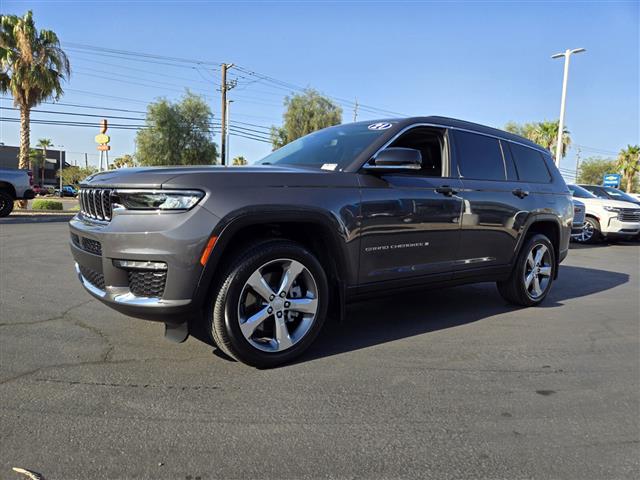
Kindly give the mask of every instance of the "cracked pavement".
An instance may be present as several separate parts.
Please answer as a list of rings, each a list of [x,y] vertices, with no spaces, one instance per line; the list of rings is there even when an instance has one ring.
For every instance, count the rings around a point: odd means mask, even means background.
[[[350,306],[346,324],[329,323],[312,349],[294,364],[265,372],[223,359],[211,347],[194,338],[180,345],[164,341],[162,325],[124,317],[92,299],[77,282],[67,244],[68,234],[66,223],[0,224],[0,479],[23,478],[10,469],[17,466],[41,473],[47,480],[121,478],[187,479],[240,478],[298,479],[313,478],[489,478],[627,479],[640,476],[640,311],[639,298],[640,243],[573,248],[543,308],[517,309],[504,304],[491,283],[403,295],[400,303],[381,300]]]

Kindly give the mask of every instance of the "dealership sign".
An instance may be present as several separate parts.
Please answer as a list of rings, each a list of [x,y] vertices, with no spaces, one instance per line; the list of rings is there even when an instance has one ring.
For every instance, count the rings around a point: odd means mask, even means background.
[[[605,174],[603,178],[603,184],[604,186],[615,187],[619,187],[621,182],[621,175],[619,174]]]

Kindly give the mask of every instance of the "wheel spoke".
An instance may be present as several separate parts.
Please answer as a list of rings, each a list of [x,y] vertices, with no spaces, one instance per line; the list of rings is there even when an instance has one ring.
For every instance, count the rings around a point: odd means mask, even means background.
[[[292,346],[292,341],[289,334],[284,317],[275,319],[275,338],[278,344],[278,350],[283,350],[288,348]]]
[[[532,282],[535,276],[535,271],[532,271],[526,276],[525,281],[525,285],[526,289],[529,289]]]
[[[551,275],[552,269],[549,265],[548,267],[540,267],[539,272],[539,274],[545,277],[550,277]]]
[[[292,260],[284,269],[282,278],[281,283],[278,289],[278,294],[281,294],[283,292],[288,292],[296,278],[303,272],[304,266],[299,262]]]
[[[258,269],[251,275],[247,281],[247,284],[259,295],[266,301],[269,301],[271,296],[275,294],[262,275]]]
[[[527,259],[527,263],[530,268],[532,268],[535,266],[535,262],[534,260],[532,251],[528,253]]]
[[[547,251],[547,247],[543,245],[541,245],[538,249],[534,258],[534,261],[535,265],[540,265],[544,256]]]
[[[240,327],[242,332],[246,338],[250,338],[258,326],[260,326],[270,315],[267,306],[261,310],[247,319],[245,322],[240,324]]]
[[[317,310],[317,299],[313,298],[299,298],[297,299],[287,299],[291,304],[289,308],[290,310],[299,312],[304,313],[315,314]]]
[[[539,296],[542,294],[542,290],[540,284],[538,275],[534,275],[533,282],[533,292],[537,298]]]

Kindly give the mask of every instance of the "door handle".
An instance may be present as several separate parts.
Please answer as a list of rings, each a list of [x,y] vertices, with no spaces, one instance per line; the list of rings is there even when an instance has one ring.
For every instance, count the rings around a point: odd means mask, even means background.
[[[438,193],[442,194],[446,196],[454,196],[452,195],[459,193],[451,187],[446,185],[445,185],[438,187],[434,190]]]
[[[529,192],[521,189],[522,188],[517,188],[512,191],[513,195],[514,195],[522,199],[529,195]]]

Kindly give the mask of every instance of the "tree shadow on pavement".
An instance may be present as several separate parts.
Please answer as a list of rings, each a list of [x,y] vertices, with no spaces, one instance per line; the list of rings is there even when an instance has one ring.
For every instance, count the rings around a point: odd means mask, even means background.
[[[294,363],[300,363],[324,357],[356,350],[400,339],[444,329],[457,327],[521,308],[507,303],[500,297],[494,284],[484,283],[437,290],[427,290],[361,302],[349,306],[345,320],[339,323],[330,319],[314,344]],[[630,277],[626,274],[596,269],[571,266],[561,266],[559,279],[553,286],[549,296],[541,306],[545,308],[560,307],[565,300],[582,297],[611,289],[627,282]]]

